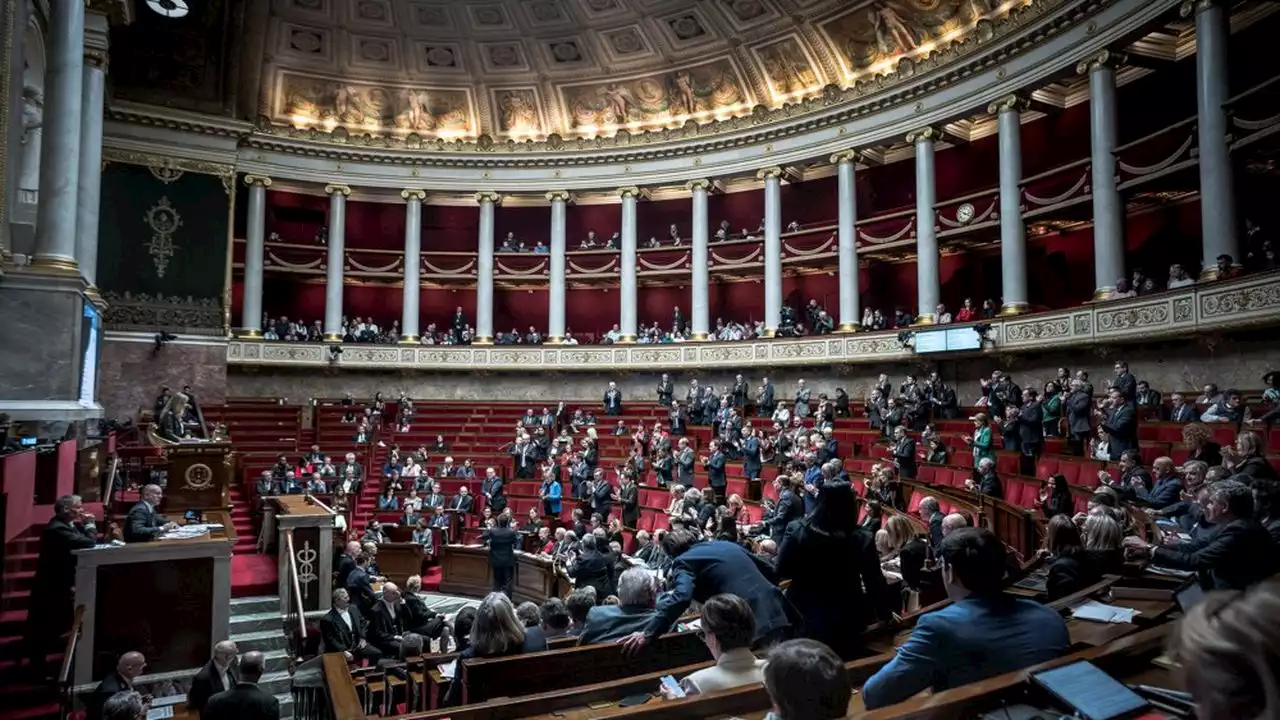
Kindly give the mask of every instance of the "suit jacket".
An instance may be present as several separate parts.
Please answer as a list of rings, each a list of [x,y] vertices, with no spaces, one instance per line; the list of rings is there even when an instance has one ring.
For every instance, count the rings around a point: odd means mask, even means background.
[[[977,481],[977,491],[982,494],[997,499],[1003,499],[1003,487],[1002,482],[994,471],[992,472],[979,475]]]
[[[459,493],[449,502],[448,509],[455,510],[466,513],[471,512],[473,507],[473,499],[471,495],[463,496]]]
[[[40,600],[57,596],[70,600],[75,578],[76,559],[73,550],[93,548],[96,544],[95,532],[91,529],[65,522],[54,517],[41,534],[37,567],[33,589],[33,601],[38,596]]]
[[[603,401],[604,407],[609,411],[620,411],[622,407],[622,396],[619,390],[605,391]]]
[[[403,636],[408,630],[410,615],[408,608],[403,604],[398,605],[394,617],[384,602],[378,601],[369,613],[368,631],[368,642],[390,658],[397,658],[399,654],[399,644],[395,636]]]
[[[489,545],[490,564],[495,568],[510,568],[516,565],[515,551],[520,542],[520,537],[518,532],[509,528],[500,528],[496,527],[486,531],[483,535],[483,540],[487,541]]]
[[[1138,448],[1136,414],[1132,404],[1128,403],[1111,410],[1102,426],[1109,436],[1109,445],[1110,459],[1114,461],[1119,459],[1123,451]]]
[[[1234,589],[1243,590],[1269,577],[1276,572],[1276,545],[1265,528],[1258,521],[1241,519],[1225,524],[1208,539],[1155,548],[1151,561],[1157,565],[1202,572],[1202,584],[1212,589]]]
[[[598,602],[602,602],[608,595],[614,594],[613,561],[612,555],[597,551],[593,552],[588,551],[580,554],[570,573],[578,588],[590,586],[595,588]]]
[[[1069,652],[1070,641],[1066,624],[1057,611],[1028,599],[971,596],[921,617],[906,644],[900,647],[895,658],[868,680],[861,691],[868,710],[903,701],[928,687],[937,692],[1047,661]]]
[[[348,574],[346,586],[352,602],[367,613],[373,606],[377,599],[372,587],[371,579],[367,570],[357,567]]]
[[[1021,407],[1019,413],[1019,429],[1020,441],[1023,446],[1040,446],[1043,442],[1043,424],[1044,416],[1042,407],[1039,402],[1029,402]]]
[[[1066,414],[1069,432],[1075,435],[1088,435],[1091,431],[1091,423],[1092,401],[1090,395],[1083,391],[1070,393],[1066,399],[1064,408]]]
[[[1135,403],[1137,392],[1137,383],[1136,379],[1131,373],[1127,371],[1116,376],[1113,382],[1112,386],[1119,390],[1128,403]]]
[[[203,715],[205,707],[211,697],[219,693],[232,689],[239,681],[239,672],[234,666],[229,668],[227,674],[232,687],[224,687],[222,677],[212,659],[193,677],[186,701],[187,708]]]
[[[1199,414],[1195,406],[1190,403],[1186,403],[1180,407],[1171,409],[1170,414],[1170,422],[1186,423],[1195,422],[1199,419]]]
[[[86,713],[88,720],[99,720],[102,716],[102,708],[106,701],[118,692],[132,689],[128,682],[114,670],[104,678],[90,696],[86,705]]]
[[[706,465],[708,477],[708,484],[713,487],[717,487],[722,488],[726,486],[727,482],[725,467],[726,460],[724,455],[721,451],[717,451],[708,458]]]
[[[792,622],[787,613],[787,604],[775,582],[775,571],[740,545],[728,541],[712,540],[698,543],[673,560],[668,576],[672,582],[672,589],[659,597],[655,615],[645,630],[650,639],[667,632],[693,601],[704,603],[715,594],[730,593],[743,598],[751,608],[756,621],[756,640],[791,627]]]
[[[259,688],[255,683],[240,682],[233,689],[218,694],[211,698],[202,717],[206,720],[279,720],[280,715],[279,703],[275,697]]]
[[[125,543],[155,540],[161,533],[161,529],[165,523],[159,514],[146,502],[140,501],[131,508],[127,515],[123,535]]]
[[[774,405],[774,387],[770,384],[767,383],[763,385],[763,399],[761,404],[766,408],[772,409]]]
[[[1162,508],[1172,504],[1179,500],[1182,488],[1182,480],[1174,475],[1157,480],[1149,492],[1145,486],[1139,485],[1134,490],[1137,500],[1144,505],[1154,508]]]
[[[581,636],[580,645],[617,641],[631,633],[643,631],[655,617],[655,609],[635,606],[609,606],[599,605],[590,609]]]
[[[598,513],[604,518],[612,512],[612,500],[613,488],[611,484],[604,480],[595,483],[590,496],[590,503],[593,510]]]
[[[507,500],[504,493],[503,483],[500,477],[495,477],[488,490],[489,495],[487,504],[495,514],[501,513],[507,506]]]
[[[347,580],[356,567],[355,559],[344,552],[339,558],[335,573],[335,588],[340,587],[345,588],[347,585]]]
[[[676,482],[686,487],[690,487],[693,481],[695,456],[692,448],[686,447],[678,452],[676,456]]]
[[[893,450],[893,458],[897,462],[901,476],[907,478],[914,478],[917,472],[916,451],[916,441],[909,437],[904,437],[895,443]]]
[[[357,649],[360,640],[367,640],[367,623],[358,609],[355,605],[349,605],[348,610],[352,626],[348,627],[337,609],[332,607],[319,621],[322,641],[325,652],[334,652],[353,651]]]

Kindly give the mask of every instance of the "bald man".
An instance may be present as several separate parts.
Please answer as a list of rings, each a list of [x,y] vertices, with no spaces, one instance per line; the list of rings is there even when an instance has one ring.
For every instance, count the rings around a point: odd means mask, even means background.
[[[213,695],[233,688],[238,681],[239,673],[235,665],[238,649],[235,643],[225,639],[215,645],[212,658],[194,677],[186,701],[187,709],[202,715],[206,704]]]
[[[123,535],[125,543],[153,541],[165,532],[176,526],[172,523],[166,523],[157,510],[163,496],[159,485],[149,484],[142,489],[142,499],[130,509],[127,515],[123,531]]]
[[[942,520],[941,528],[942,536],[946,537],[956,530],[969,526],[969,521],[967,517],[960,513],[952,513],[945,516]]]
[[[409,611],[404,604],[398,586],[388,581],[382,587],[382,599],[374,604],[369,616],[368,635],[369,643],[378,649],[386,657],[395,658],[400,656],[400,643],[411,619]]]
[[[98,686],[89,697],[86,705],[86,712],[88,720],[102,720],[102,708],[106,701],[119,692],[133,690],[134,680],[141,675],[146,666],[145,658],[140,652],[132,651],[122,655],[119,659],[115,670],[101,681]]]

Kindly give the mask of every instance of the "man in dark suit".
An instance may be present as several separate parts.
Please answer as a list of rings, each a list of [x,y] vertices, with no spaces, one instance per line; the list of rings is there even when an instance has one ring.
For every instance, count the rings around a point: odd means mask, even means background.
[[[212,659],[194,676],[186,700],[187,709],[203,715],[207,702],[212,696],[233,688],[238,681],[239,672],[235,665],[238,650],[234,642],[226,640],[218,642],[214,647]]]
[[[84,511],[81,497],[74,495],[66,495],[59,498],[54,505],[54,515],[41,534],[37,567],[32,587],[26,629],[26,654],[32,665],[33,674],[38,674],[45,670],[45,658],[55,643],[70,627],[73,611],[76,558],[73,551],[94,547],[98,539],[93,516]]]
[[[935,552],[939,547],[943,538],[942,523],[944,516],[940,511],[939,501],[934,496],[927,496],[921,499],[918,508],[919,517],[929,525],[929,541]]]
[[[721,443],[717,440],[712,440],[709,445],[710,455],[702,461],[707,472],[708,482],[715,495],[716,504],[722,504],[725,500],[727,481],[725,466],[726,466],[726,458],[721,449]]]
[[[611,381],[607,390],[604,394],[603,402],[606,415],[617,416],[622,414],[622,393],[616,388],[616,383]]]
[[[1019,444],[1022,453],[1020,473],[1024,475],[1035,476],[1035,461],[1041,453],[1044,439],[1043,434],[1043,428],[1044,418],[1042,406],[1038,399],[1038,394],[1034,389],[1028,388],[1022,391],[1022,404],[1019,410],[1018,424]]]
[[[593,479],[589,485],[589,500],[592,512],[599,515],[602,523],[607,523],[611,513],[614,494],[613,487],[606,477],[603,469],[597,468],[593,475]]]
[[[1085,390],[1080,380],[1074,379],[1070,381],[1070,390],[1065,399],[1063,409],[1067,419],[1068,438],[1067,442],[1069,454],[1080,456],[1084,455],[1088,440],[1092,435],[1091,415],[1093,400]]]
[[[279,720],[280,715],[279,703],[275,697],[259,688],[257,684],[265,670],[265,661],[262,652],[246,652],[240,663],[240,680],[233,688],[213,696],[207,704],[203,716],[204,720]]]
[[[764,645],[787,639],[792,632],[793,621],[788,615],[785,599],[776,584],[774,570],[738,544],[726,541],[699,541],[699,532],[682,527],[667,533],[663,540],[663,548],[672,561],[668,576],[671,581],[671,589],[660,596],[657,602],[655,615],[644,629],[633,633],[623,640],[625,652],[635,653],[668,631],[694,600],[702,604],[714,595],[728,593],[743,598],[751,608],[756,621],[755,645]]]
[[[493,578],[493,590],[502,592],[510,598],[516,560],[515,551],[521,540],[518,532],[510,528],[510,518],[505,515],[498,515],[495,521],[495,526],[483,533],[483,539],[488,545]]]
[[[357,541],[351,541],[346,544],[344,552],[338,558],[335,573],[335,577],[333,587],[338,588],[345,588],[351,572],[355,570],[356,566],[356,559],[361,550],[361,544]]]
[[[115,670],[102,680],[90,696],[86,704],[86,712],[88,720],[102,720],[102,708],[105,702],[118,692],[132,690],[134,681],[137,677],[141,675],[146,666],[145,657],[139,652],[131,651],[124,654],[120,657]]]
[[[1224,589],[1244,590],[1272,576],[1277,570],[1276,545],[1265,527],[1255,519],[1253,490],[1247,485],[1235,480],[1221,480],[1208,488],[1208,501],[1204,507],[1205,520],[1218,527],[1217,532],[1203,538],[1162,547],[1155,546],[1135,536],[1125,538],[1126,557],[1150,558],[1154,565],[1199,572],[1201,584],[1207,589]]]
[[[1137,396],[1137,383],[1136,379],[1128,370],[1127,363],[1123,361],[1116,361],[1114,368],[1116,374],[1111,387],[1119,391],[1127,403],[1135,403]]]
[[[1136,413],[1133,404],[1126,400],[1121,390],[1114,387],[1109,392],[1109,408],[1105,413],[1100,409],[1094,412],[1099,416],[1101,426],[1109,437],[1109,453],[1111,461],[1117,461],[1125,450],[1138,449],[1138,443]]]
[[[368,625],[367,630],[369,642],[385,656],[389,658],[400,658],[400,642],[407,631],[409,619],[409,612],[403,603],[399,587],[389,581],[382,586],[382,598],[375,603],[368,614]]]
[[[168,523],[158,514],[157,509],[163,497],[161,487],[150,483],[143,488],[141,501],[134,505],[127,514],[122,537],[126,543],[152,541],[177,525]]]
[[[749,425],[744,429],[744,438],[742,442],[743,470],[743,477],[748,480],[759,478],[763,468],[762,449],[761,440],[757,436],[753,426]]]
[[[588,532],[580,539],[578,556],[568,571],[578,588],[594,588],[597,598],[604,598],[614,593],[613,567],[614,559],[609,553],[599,551],[598,545],[604,543]]]
[[[658,404],[665,407],[669,407],[672,403],[672,399],[674,391],[674,385],[670,378],[669,374],[664,373],[657,387],[657,400]]]
[[[462,513],[471,513],[473,506],[473,499],[466,485],[462,485],[459,489],[459,493],[452,498],[449,503],[448,509]]]
[[[381,658],[381,652],[367,641],[367,625],[363,616],[357,608],[351,605],[349,592],[345,589],[339,588],[333,591],[331,608],[319,621],[322,642],[325,652],[342,652],[349,663],[360,659],[368,660],[372,664]]]
[[[422,581],[420,575],[412,575],[407,579],[405,590],[403,594],[403,608],[408,611],[407,627],[409,632],[433,639],[441,638],[447,629],[445,618],[433,611],[419,595],[422,590]]]
[[[1131,487],[1135,502],[1144,506],[1157,509],[1167,507],[1179,501],[1183,486],[1182,481],[1177,472],[1177,467],[1171,458],[1164,456],[1155,459],[1152,465],[1152,485],[1149,490],[1144,482],[1133,483]]]
[[[656,614],[654,608],[657,596],[654,576],[645,568],[633,567],[622,573],[616,586],[620,605],[602,605],[591,608],[588,613],[580,644],[584,645],[616,641],[633,633],[645,630]]]
[[[346,588],[353,602],[366,614],[371,610],[377,599],[372,586],[372,580],[369,569],[371,558],[367,553],[361,552],[356,558],[356,566],[347,576]]]
[[[906,478],[915,478],[917,473],[916,446],[915,440],[908,436],[906,425],[898,425],[894,430],[893,458],[901,477]]]
[[[775,390],[773,386],[769,381],[767,377],[761,379],[761,390],[758,395],[758,399],[756,411],[758,416],[766,417],[772,415],[775,403],[774,399],[775,395]]]
[[[996,499],[1003,499],[1003,485],[996,472],[995,461],[990,458],[982,458],[979,462],[975,472],[977,480],[970,478],[965,480],[966,488],[979,494]]]
[[[1179,393],[1175,393],[1170,396],[1171,402],[1170,416],[1169,418],[1171,422],[1182,423],[1196,422],[1199,418],[1199,413],[1194,405],[1186,402],[1184,396]]]

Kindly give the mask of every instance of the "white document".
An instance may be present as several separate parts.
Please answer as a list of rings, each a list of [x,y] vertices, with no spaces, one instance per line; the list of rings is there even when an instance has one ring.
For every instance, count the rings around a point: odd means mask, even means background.
[[[152,708],[156,708],[164,706],[171,706],[186,700],[186,695],[171,695],[168,696],[153,698],[150,704]]]
[[[166,705],[161,707],[154,707],[147,712],[146,720],[163,720],[174,717],[173,705]]]
[[[452,679],[455,677],[457,668],[457,660],[439,665],[438,668],[443,678]]]
[[[1105,604],[1094,601],[1089,601],[1073,609],[1071,617],[1082,619],[1110,623],[1132,623],[1135,617],[1139,614],[1137,610]]]

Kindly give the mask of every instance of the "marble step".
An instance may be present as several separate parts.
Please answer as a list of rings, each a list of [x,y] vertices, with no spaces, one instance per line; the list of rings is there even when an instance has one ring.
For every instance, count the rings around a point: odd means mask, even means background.
[[[232,598],[230,606],[230,614],[233,620],[237,615],[258,614],[272,611],[279,612],[279,604],[280,600],[278,596],[250,596],[252,597]]]
[[[231,617],[229,621],[229,634],[233,637],[235,636],[267,631],[272,631],[283,634],[283,622],[278,610],[244,614]]]
[[[239,653],[255,651],[266,652],[274,650],[287,649],[288,645],[288,637],[278,628],[230,635],[230,639],[236,643]]]

